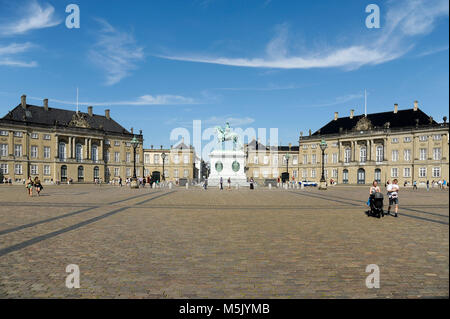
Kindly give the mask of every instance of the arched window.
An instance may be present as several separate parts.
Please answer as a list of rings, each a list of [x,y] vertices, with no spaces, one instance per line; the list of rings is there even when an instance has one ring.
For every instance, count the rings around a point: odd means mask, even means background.
[[[365,184],[365,170],[361,168],[359,168],[357,174],[357,183],[360,184]]]
[[[343,171],[343,182],[344,184],[348,184],[348,171],[349,170],[345,169]]]
[[[360,151],[360,161],[361,163],[365,163],[367,159],[367,150],[366,146],[361,146]]]
[[[374,176],[374,180],[378,182],[379,183],[381,183],[381,169],[377,168],[376,170],[375,168]]]
[[[97,179],[99,179],[99,168],[100,167],[96,166],[94,168],[93,174],[94,172],[93,177],[94,175],[94,180]]]
[[[62,142],[59,143],[58,155],[59,159],[63,161],[67,160],[66,159],[66,143]]]
[[[78,143],[76,145],[76,160],[79,162],[83,161],[82,160],[83,148],[82,144]]]
[[[83,182],[84,180],[84,170],[83,166],[79,166],[78,169],[78,182]]]
[[[61,167],[61,182],[66,182],[67,180],[67,167],[68,166],[64,165],[62,166]]]
[[[93,144],[95,145],[92,145],[91,150],[91,158],[93,162],[96,162],[98,159],[98,149],[97,145]]]

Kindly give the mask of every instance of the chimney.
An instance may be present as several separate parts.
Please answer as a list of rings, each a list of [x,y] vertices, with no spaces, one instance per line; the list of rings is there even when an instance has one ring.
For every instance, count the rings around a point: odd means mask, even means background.
[[[26,109],[26,96],[24,93],[21,97],[21,105],[23,109]]]
[[[397,114],[398,112],[398,105],[396,102],[394,105],[394,114]]]
[[[143,136],[142,135],[142,130],[143,129],[139,130],[139,135]]]
[[[48,99],[47,98],[43,100],[43,106],[45,111],[48,111]]]
[[[416,111],[418,110],[418,101],[416,101],[418,100],[414,101],[414,106],[413,110]]]
[[[309,136],[313,135],[312,134],[311,129],[309,129]]]
[[[447,121],[447,117],[445,116],[444,115],[443,119],[444,125]]]
[[[351,109],[350,112],[350,119],[353,119],[354,115],[354,109]]]
[[[292,144],[290,142],[289,145],[289,151],[291,151]]]
[[[133,133],[134,135],[134,131],[132,126],[130,130],[132,135]]]
[[[105,111],[105,117],[108,119],[110,119],[110,111],[111,110],[107,109]]]
[[[92,118],[93,114],[93,107],[92,106],[88,106],[88,112],[89,116],[91,116]]]
[[[336,121],[338,118],[338,112],[334,112],[334,120]]]

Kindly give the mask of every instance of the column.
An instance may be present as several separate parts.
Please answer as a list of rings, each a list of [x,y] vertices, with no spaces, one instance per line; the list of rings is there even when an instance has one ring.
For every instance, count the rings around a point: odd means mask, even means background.
[[[92,142],[90,137],[88,140],[88,156],[87,154],[88,159],[91,159],[91,148]]]
[[[59,158],[59,136],[57,135],[55,135],[55,158]]]
[[[342,157],[342,150],[341,152],[342,146],[342,142],[340,141],[338,141],[338,163],[342,163],[343,162]]]
[[[76,137],[73,137],[72,150],[72,158],[75,158],[76,156]]]
[[[388,140],[389,139],[385,138],[383,140],[383,160],[386,161],[387,161],[388,156],[387,152],[388,152],[387,144]]]
[[[13,134],[14,134],[13,131],[9,131],[9,156],[13,156],[14,154],[14,147],[15,149]]]
[[[103,161],[103,157],[104,153],[102,152],[104,152],[103,147],[103,139],[100,139],[99,147],[98,152],[98,157],[99,161]]]
[[[73,158],[72,147],[72,143],[73,145],[72,141],[73,137],[69,137],[69,142],[68,149],[69,147],[68,152],[68,156],[69,158]]]
[[[85,138],[85,145],[84,149],[85,147],[84,153],[86,161],[89,157],[88,154],[88,140],[89,139]]]

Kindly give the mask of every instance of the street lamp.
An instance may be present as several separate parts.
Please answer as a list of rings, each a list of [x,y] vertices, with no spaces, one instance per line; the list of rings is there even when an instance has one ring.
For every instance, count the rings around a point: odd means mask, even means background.
[[[165,162],[166,154],[163,152],[161,155],[162,160],[163,164],[162,180],[165,181]]]
[[[324,163],[325,155],[325,151],[327,147],[327,144],[325,140],[323,138],[320,144],[320,148],[322,151],[322,172],[321,176],[319,189],[321,190],[325,190],[327,189],[327,185],[325,177]]]
[[[285,154],[284,158],[285,156],[286,166],[286,172],[288,177],[287,178],[287,182],[289,182],[289,172],[288,168],[290,156],[290,154]]]
[[[136,149],[140,143],[136,136],[133,136],[133,139],[131,140],[131,144],[133,148],[133,175],[131,183],[131,188],[139,188],[139,184],[137,183],[136,168]]]

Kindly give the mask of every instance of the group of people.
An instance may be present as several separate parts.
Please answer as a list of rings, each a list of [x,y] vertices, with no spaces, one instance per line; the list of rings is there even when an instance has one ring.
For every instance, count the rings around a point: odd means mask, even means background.
[[[231,190],[231,178],[229,177],[227,181],[227,189],[230,190]],[[220,177],[219,183],[220,187],[220,190],[223,190],[223,179],[224,178]]]
[[[28,192],[28,194],[31,198],[33,195],[33,188],[35,189],[39,197],[40,195],[40,193],[43,189],[43,187],[40,180],[38,176],[35,177],[34,180],[33,180],[30,175],[25,183],[25,186]]]
[[[389,179],[386,183],[386,187],[387,195],[389,200],[388,211],[387,213],[390,214],[392,206],[394,209],[394,217],[398,217],[398,207],[399,201],[398,197],[399,189],[398,181],[399,180],[395,179],[391,182]],[[377,181],[374,181],[372,185],[369,190],[369,199],[368,204],[370,207],[370,201],[376,193],[381,193],[381,190],[379,186]]]

